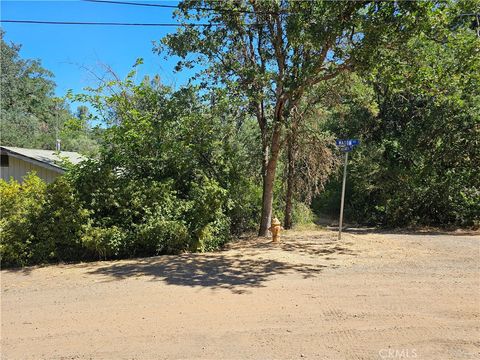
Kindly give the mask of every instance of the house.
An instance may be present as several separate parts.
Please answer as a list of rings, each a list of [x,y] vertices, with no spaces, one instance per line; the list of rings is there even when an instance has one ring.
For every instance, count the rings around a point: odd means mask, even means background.
[[[7,181],[12,178],[20,182],[27,173],[35,171],[38,176],[48,183],[53,182],[56,177],[64,173],[65,169],[62,166],[62,162],[66,160],[74,164],[78,163],[85,159],[83,156],[75,152],[70,152],[64,151],[58,152],[51,150],[30,149],[14,147],[0,146],[0,170],[1,178]]]

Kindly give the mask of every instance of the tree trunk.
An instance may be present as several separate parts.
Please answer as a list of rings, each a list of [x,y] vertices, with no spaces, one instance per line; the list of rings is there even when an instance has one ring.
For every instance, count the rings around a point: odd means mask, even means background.
[[[285,205],[284,222],[284,229],[291,229],[293,224],[292,223],[293,198],[294,183],[295,173],[295,162],[293,138],[290,138],[288,143],[287,156],[287,185]]]
[[[259,236],[266,236],[271,223],[273,203],[273,193],[276,170],[281,144],[281,123],[276,121],[276,125],[272,135],[271,153],[266,166],[266,169],[263,180],[262,212],[259,232]]]
[[[296,119],[293,120],[290,132],[287,143],[287,184],[285,205],[284,218],[284,225],[285,229],[291,229],[293,225],[292,219],[293,205],[294,185],[296,173],[295,174],[296,169],[295,166],[296,162],[297,144],[297,124]]]
[[[273,190],[275,178],[276,166],[277,161],[270,158],[266,171],[263,183],[262,209],[260,229],[259,230],[259,236],[267,236],[267,232],[269,227],[271,223],[273,202]]]

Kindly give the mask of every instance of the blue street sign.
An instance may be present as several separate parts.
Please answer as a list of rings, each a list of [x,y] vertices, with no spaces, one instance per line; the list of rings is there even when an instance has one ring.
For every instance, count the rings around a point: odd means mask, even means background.
[[[360,144],[360,141],[357,139],[345,139],[347,140],[341,139],[337,139],[336,141],[336,145],[339,146],[356,146]]]

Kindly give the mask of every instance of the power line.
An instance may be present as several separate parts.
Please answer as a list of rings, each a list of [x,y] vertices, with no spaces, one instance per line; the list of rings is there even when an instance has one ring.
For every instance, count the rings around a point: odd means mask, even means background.
[[[123,5],[142,6],[151,7],[168,8],[177,9],[180,8],[176,5],[164,5],[160,4],[142,3],[132,2],[120,1],[100,0],[80,0],[84,2],[100,3],[113,4]]]
[[[84,22],[62,21],[57,21],[23,20],[5,20],[1,19],[0,23],[11,23],[34,24],[57,25],[83,25],[106,26],[140,26],[163,27],[170,27],[187,26],[200,27],[221,26],[221,24],[205,23],[189,23],[185,24],[173,23],[135,23],[113,22]]]
[[[153,7],[175,9],[180,9],[179,5],[165,5],[161,4],[141,3],[124,1],[102,0],[80,0],[86,2],[98,3],[113,4],[121,5],[138,6]],[[261,11],[257,12],[252,10],[230,9],[220,8],[198,7],[194,7],[195,10],[206,11],[212,11],[228,13],[234,13],[257,14],[263,14],[272,15],[285,14],[286,12],[285,10],[281,10],[278,12],[273,11],[271,12],[267,11],[263,12]]]

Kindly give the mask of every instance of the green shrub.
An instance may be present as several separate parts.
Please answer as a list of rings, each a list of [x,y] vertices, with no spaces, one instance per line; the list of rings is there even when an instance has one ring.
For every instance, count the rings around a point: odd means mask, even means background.
[[[230,220],[231,224],[231,233],[235,235],[239,235],[243,233],[256,230],[258,226],[258,220],[261,214],[261,209],[262,189],[261,184],[256,183],[248,179],[240,179],[240,181],[231,188],[228,193],[229,199],[227,207],[228,209],[226,213]]]
[[[93,227],[89,226],[82,238],[82,244],[91,255],[93,257],[98,257],[99,259],[103,259],[119,257],[120,255],[125,253],[124,247],[127,236],[123,230],[115,226],[107,228],[97,227]]]
[[[1,213],[1,227],[2,241],[0,247],[2,259],[2,266],[22,266],[57,261],[68,261],[81,260],[87,258],[87,254],[82,244],[82,238],[89,222],[89,213],[81,205],[71,184],[62,176],[58,177],[53,183],[47,185],[33,173],[26,176],[22,184],[12,180],[8,182],[0,181]]]
[[[34,240],[33,230],[44,205],[46,193],[46,184],[37,176],[33,172],[25,177],[23,183],[21,184],[14,180],[6,181],[0,179],[0,229],[1,233],[0,254],[2,263],[2,267],[7,266],[22,266],[31,263],[34,256],[31,245]]]
[[[205,176],[200,176],[196,181],[191,183],[191,187],[188,196],[190,207],[185,215],[187,221],[190,225],[190,230],[192,237],[190,248],[193,251],[198,251],[202,252],[217,248],[229,240],[230,224],[224,213],[224,209],[227,199],[227,191],[220,186],[218,182]]]
[[[224,245],[230,238],[230,219],[225,215],[220,213],[216,216],[215,220],[209,223],[200,230],[197,234],[197,246],[195,250],[201,252],[212,251],[217,249]]]
[[[292,221],[295,226],[310,225],[314,223],[314,215],[312,210],[309,206],[304,203],[300,202],[294,202],[293,206],[292,217]]]
[[[135,237],[135,253],[139,255],[148,255],[171,254],[179,253],[179,252],[188,248],[189,238],[188,228],[181,221],[169,220],[165,220],[160,217],[152,217],[145,223],[141,224],[136,228]]]
[[[195,88],[187,88],[174,92],[158,83],[143,82],[138,85],[131,79],[124,83],[119,83],[127,97],[101,93],[87,97],[100,112],[112,118],[104,119],[107,123],[98,157],[68,168],[68,172],[43,190],[41,200],[36,204],[24,206],[27,217],[19,210],[7,218],[24,218],[23,227],[8,219],[2,226],[9,235],[8,246],[2,246],[2,256],[11,264],[22,265],[46,262],[120,258],[178,253],[184,251],[210,251],[220,247],[229,240],[232,230],[238,233],[256,228],[261,208],[261,182],[257,173],[259,156],[254,133],[240,128],[236,113],[222,107],[208,107]],[[252,125],[256,125],[253,119],[243,119]],[[10,192],[20,192],[13,187]]]
[[[48,185],[46,191],[45,202],[38,216],[31,225],[34,225],[32,242],[33,262],[37,263],[55,261],[72,261],[82,259],[86,255],[82,245],[82,237],[88,224],[89,214],[81,205],[72,186],[64,177],[60,176],[52,183]]]

